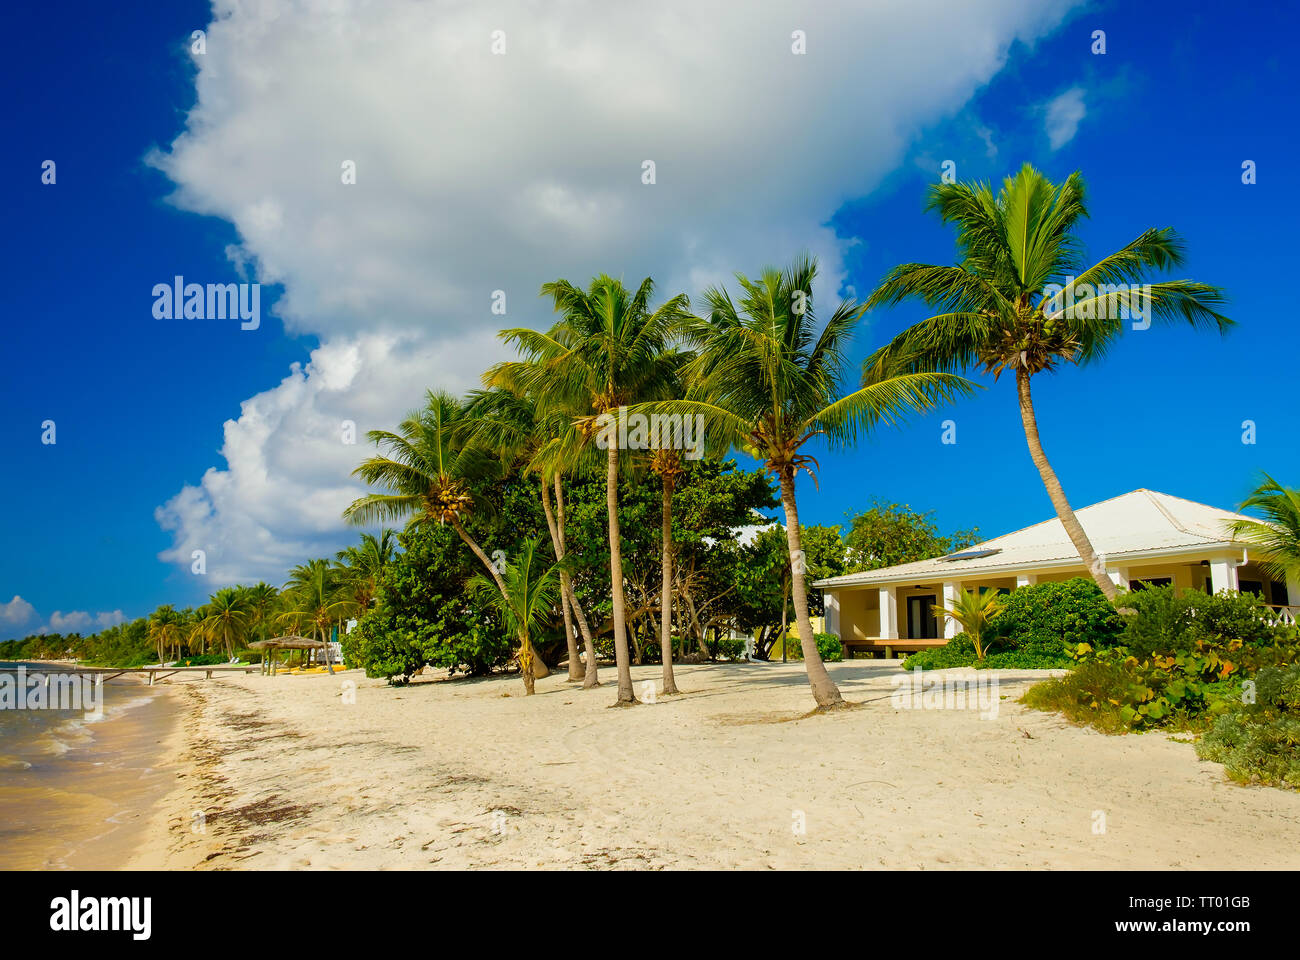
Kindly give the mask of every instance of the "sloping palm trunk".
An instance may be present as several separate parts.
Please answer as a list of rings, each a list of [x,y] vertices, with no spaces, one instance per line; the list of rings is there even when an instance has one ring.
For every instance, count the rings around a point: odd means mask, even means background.
[[[562,591],[576,620],[579,631],[583,639],[585,657],[583,689],[593,688],[599,685],[597,661],[593,635],[577,598],[572,579],[567,571],[561,571]],[[567,556],[567,546],[565,512],[562,481],[558,472],[554,478],[559,546],[563,556]]]
[[[583,679],[583,668],[579,658],[575,638],[573,617],[568,596],[567,573],[561,572],[561,604],[565,630],[568,659],[568,673],[567,682],[574,682]],[[557,519],[551,507],[548,483],[544,477],[541,480],[541,499],[557,562],[564,559],[564,549],[559,536]]]
[[[788,546],[791,562],[792,595],[801,647],[809,682],[818,708],[830,709],[846,705],[839,690],[830,677],[819,654],[810,624],[802,556],[801,538],[792,472],[788,468],[780,473],[780,486],[785,517]]]
[[[612,613],[615,655],[618,678],[617,705],[628,705],[637,703],[633,690],[629,662],[627,630],[625,620],[625,604],[618,510],[618,462],[619,450],[616,442],[611,438],[608,449],[607,490],[608,527],[610,542]]]
[[[1069,503],[1059,480],[1048,460],[1041,443],[1031,394],[1030,375],[1026,370],[1018,369],[1016,376],[1020,414],[1031,456],[1054,507],[1057,515],[1072,543],[1090,574],[1108,600],[1114,603],[1118,594],[1115,584],[1106,573],[1092,545]]]
[[[505,583],[500,574],[479,545],[464,529],[459,520],[453,517],[451,521],[453,527],[461,538],[471,550],[480,560],[488,571],[503,597],[509,603],[509,596]],[[549,670],[541,659],[535,656],[531,658],[533,674],[538,678],[549,676]]]
[[[668,472],[662,475],[663,484],[662,497],[662,579],[660,603],[660,633],[663,679],[663,694],[668,695],[679,693],[674,677],[671,627],[672,623],[672,531],[671,527],[673,478]]]

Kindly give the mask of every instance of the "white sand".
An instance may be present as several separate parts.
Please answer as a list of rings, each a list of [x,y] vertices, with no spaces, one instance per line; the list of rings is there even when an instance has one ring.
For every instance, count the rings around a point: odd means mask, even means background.
[[[556,672],[527,699],[517,677],[418,683],[397,689],[353,671],[337,676],[184,678],[171,691],[189,701],[188,746],[177,766],[178,780],[132,867],[285,868],[570,867],[675,868],[849,868],[1074,867],[1295,868],[1300,866],[1300,794],[1271,788],[1243,788],[1226,781],[1219,765],[1198,761],[1192,746],[1159,734],[1108,737],[1013,703],[1044,671],[1002,672],[999,716],[956,710],[896,710],[889,703],[896,663],[860,660],[828,666],[848,699],[868,703],[852,711],[806,717],[813,704],[800,664],[679,666],[676,674],[684,695],[628,709],[612,709],[614,669],[602,667],[603,687],[585,692]],[[633,668],[636,682],[659,677],[658,666]],[[356,683],[356,704],[343,703],[343,681]],[[197,809],[206,811],[206,831],[193,832]]]

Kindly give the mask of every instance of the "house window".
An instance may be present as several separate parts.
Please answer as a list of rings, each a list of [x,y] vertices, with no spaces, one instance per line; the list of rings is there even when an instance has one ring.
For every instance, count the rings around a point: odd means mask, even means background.
[[[1271,586],[1271,590],[1272,604],[1280,606],[1287,606],[1291,603],[1285,583],[1277,581],[1272,581]]]
[[[1250,593],[1263,598],[1263,585],[1262,581],[1248,580],[1239,580],[1238,588],[1240,593]]]
[[[1160,587],[1172,585],[1172,578],[1168,577],[1152,577],[1139,580],[1130,580],[1129,585],[1129,590],[1136,591],[1152,587]]]

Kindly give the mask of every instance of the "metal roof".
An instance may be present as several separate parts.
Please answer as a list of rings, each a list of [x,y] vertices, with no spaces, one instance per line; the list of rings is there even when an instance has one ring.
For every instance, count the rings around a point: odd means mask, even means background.
[[[1246,545],[1232,539],[1228,526],[1232,520],[1255,518],[1147,489],[1139,489],[1077,510],[1075,514],[1097,553],[1106,561],[1221,547],[1227,552]],[[960,580],[972,574],[993,574],[1043,566],[1067,566],[1081,561],[1058,518],[1054,518],[962,549],[959,554],[988,550],[996,553],[958,560],[937,558],[820,580],[812,585],[821,589],[907,580]]]

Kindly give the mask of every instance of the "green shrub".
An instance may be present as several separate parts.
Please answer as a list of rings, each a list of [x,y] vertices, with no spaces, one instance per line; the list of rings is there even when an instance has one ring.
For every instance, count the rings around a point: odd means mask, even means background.
[[[1261,619],[1263,608],[1255,596],[1213,595],[1161,586],[1123,595],[1119,605],[1130,610],[1118,645],[1097,647],[1086,642],[1066,647],[1079,665],[1070,676],[1031,689],[1023,700],[1028,706],[1062,712],[1072,719],[1109,732],[1163,728],[1202,730],[1230,712],[1240,699],[1243,680],[1261,671],[1300,660],[1300,641],[1294,628],[1272,627]]]
[[[1044,583],[1020,588],[1003,597],[1004,608],[991,624],[1002,639],[993,649],[1022,651],[1028,655],[1027,661],[1040,662],[1053,666],[1067,666],[1072,664],[1064,645],[1083,642],[1095,647],[1112,644],[1124,628],[1124,622],[1091,579],[1075,578],[1065,581]]]
[[[905,658],[901,668],[908,670],[919,668],[926,670],[935,670],[955,667],[970,666],[977,664],[973,641],[963,632],[958,634],[942,646],[919,651]]]
[[[1252,594],[1234,594],[1226,592],[1210,595],[1197,591],[1166,586],[1144,589],[1125,594],[1118,605],[1137,611],[1129,617],[1118,643],[1142,658],[1157,652],[1173,653],[1194,650],[1199,643],[1217,647],[1233,640],[1250,647],[1268,647],[1286,639],[1289,633],[1288,628],[1271,626],[1263,619],[1265,609],[1260,599]]]
[[[843,647],[838,636],[834,634],[824,633],[815,633],[814,638],[819,655],[824,662],[838,662],[843,660]],[[784,639],[786,660],[802,660],[802,649],[800,639],[796,636],[792,637],[787,635]],[[769,660],[779,659],[781,654],[781,642],[774,644],[769,654]]]
[[[728,637],[719,637],[711,647],[715,652],[716,657],[735,661],[744,660],[746,641],[742,638],[732,639]]]
[[[996,645],[984,660],[977,660],[973,641],[964,633],[959,633],[943,646],[919,651],[907,657],[903,664],[903,669],[911,670],[918,668],[933,670],[968,666],[977,668],[1016,669],[1059,669],[1073,663],[1064,655],[1048,654],[1035,647],[1020,649],[999,649]]]
[[[1223,763],[1227,776],[1238,782],[1300,788],[1300,664],[1293,663],[1286,667],[1263,667],[1255,677],[1254,703],[1242,702],[1248,698],[1238,697],[1234,705],[1216,719],[1213,726],[1196,745],[1197,754],[1203,759]]]
[[[1034,709],[1060,713],[1073,722],[1087,724],[1106,734],[1128,733],[1133,726],[1121,713],[1124,703],[1137,695],[1135,681],[1121,667],[1109,662],[1091,661],[1082,664],[1065,677],[1052,679],[1035,685],[1026,692],[1021,702]]]
[[[401,684],[426,665],[480,675],[507,663],[516,647],[494,613],[476,606],[474,599],[465,593],[464,584],[478,562],[462,547],[456,534],[448,527],[429,527],[402,534],[403,552],[386,567],[374,605],[342,640],[345,663],[363,667],[368,676],[385,678]]]
[[[819,655],[824,662],[840,662],[843,658],[843,647],[839,637],[833,634],[825,633],[816,633],[814,637]]]

